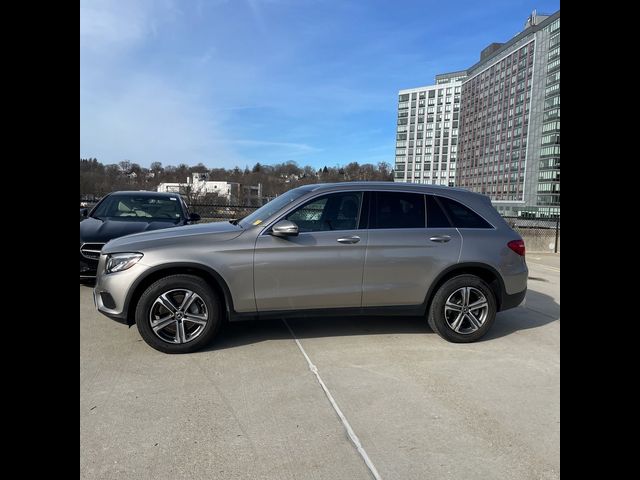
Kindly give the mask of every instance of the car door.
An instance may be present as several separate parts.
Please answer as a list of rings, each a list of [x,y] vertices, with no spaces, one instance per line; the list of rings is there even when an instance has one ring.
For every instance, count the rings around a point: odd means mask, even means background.
[[[395,191],[379,191],[372,194],[368,241],[363,279],[363,307],[386,306],[419,305],[424,301],[428,288],[442,270],[458,262],[461,246],[461,237],[456,228],[452,227],[447,218],[431,196],[418,193]]]
[[[256,303],[258,312],[286,310],[336,308],[343,307],[361,307],[362,277],[367,239],[367,232],[358,228],[362,205],[363,192],[348,191],[321,195],[310,200],[279,219],[286,219],[298,224],[299,236],[277,237],[270,234],[269,228],[257,237],[254,258],[254,280]]]

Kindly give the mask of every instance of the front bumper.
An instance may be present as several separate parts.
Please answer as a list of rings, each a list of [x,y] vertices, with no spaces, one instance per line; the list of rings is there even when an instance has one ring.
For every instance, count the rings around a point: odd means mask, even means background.
[[[89,259],[81,255],[80,256],[80,278],[95,278],[97,270],[98,265],[98,261],[96,260]]]
[[[106,260],[106,255],[101,255],[97,269],[99,273],[96,277],[96,283],[93,291],[94,301],[96,308],[99,312],[112,319],[121,323],[128,324],[135,323],[128,316],[127,300],[130,292],[134,287],[137,279],[149,268],[139,263],[124,271],[107,274],[102,273],[104,270],[104,264]]]

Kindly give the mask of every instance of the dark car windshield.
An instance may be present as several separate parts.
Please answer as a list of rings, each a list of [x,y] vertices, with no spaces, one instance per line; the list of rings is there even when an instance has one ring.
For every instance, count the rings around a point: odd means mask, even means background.
[[[258,225],[277,212],[309,191],[305,188],[296,188],[285,193],[277,197],[252,213],[244,218],[239,222],[242,227],[247,228],[253,226]]]
[[[133,195],[113,195],[108,197],[96,207],[91,216],[102,219],[112,219],[150,221],[172,221],[177,222],[183,217],[183,213],[178,198],[174,197],[161,196],[139,195],[131,194]]]

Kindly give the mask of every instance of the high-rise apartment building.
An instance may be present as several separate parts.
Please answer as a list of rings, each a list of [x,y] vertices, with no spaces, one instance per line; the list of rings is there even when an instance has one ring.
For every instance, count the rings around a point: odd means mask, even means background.
[[[504,215],[555,216],[560,214],[560,36],[560,11],[550,15],[539,15],[534,12],[527,20],[524,30],[505,43],[492,43],[481,52],[480,61],[466,70],[436,77],[436,86],[400,91],[396,155],[395,180],[454,185],[488,195],[498,210]],[[448,158],[443,158],[444,133],[434,137],[431,170],[437,163],[440,173],[444,162],[448,182],[443,182],[441,175],[426,175],[426,143],[418,144],[420,130],[428,131],[426,125],[418,129],[420,114],[414,115],[412,102],[429,89],[447,88],[439,85],[439,80],[450,82],[459,93],[459,109],[452,110],[450,131],[446,144]],[[440,140],[439,159],[435,159],[435,138]]]
[[[436,85],[400,90],[399,95],[396,141],[395,181],[415,183],[423,183],[453,186],[455,178],[461,94],[461,82],[465,72],[454,72],[436,76]]]
[[[505,215],[534,215],[545,216],[560,215],[559,193],[559,103],[560,82],[559,73],[559,12],[549,16],[534,13],[529,18],[523,31],[504,44],[493,44],[482,52],[480,61],[467,70],[467,77],[463,83],[458,165],[455,185],[488,195],[498,210]]]
[[[560,215],[560,19],[558,13],[558,18],[554,19],[544,27],[548,42],[546,64],[545,80],[544,103],[542,118],[542,132],[537,191],[537,211],[543,215],[547,214],[551,216]]]

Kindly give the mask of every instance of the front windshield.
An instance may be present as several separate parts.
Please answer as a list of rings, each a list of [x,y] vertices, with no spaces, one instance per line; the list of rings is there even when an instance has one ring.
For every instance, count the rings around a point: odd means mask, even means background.
[[[303,195],[307,193],[308,190],[304,188],[296,188],[285,193],[277,197],[252,213],[244,218],[239,222],[242,227],[247,228],[253,226],[258,225],[277,212]]]
[[[141,195],[130,194],[132,195],[114,195],[107,197],[104,201],[100,203],[91,216],[100,219],[110,219],[140,221],[173,221],[177,223],[183,215],[178,199],[176,197]]]

